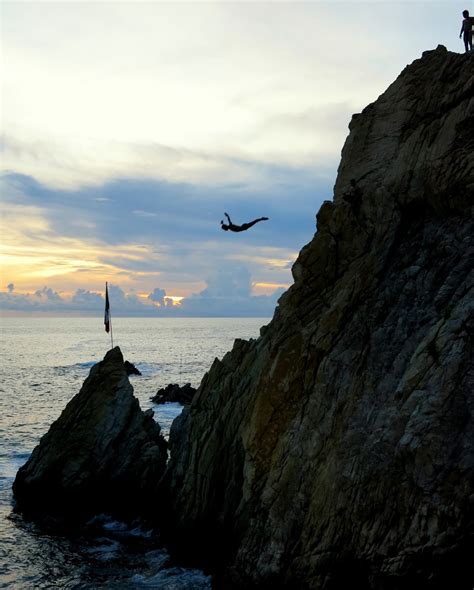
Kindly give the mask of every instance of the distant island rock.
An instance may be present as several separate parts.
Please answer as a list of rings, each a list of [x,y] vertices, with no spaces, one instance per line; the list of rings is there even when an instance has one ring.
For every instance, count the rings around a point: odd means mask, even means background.
[[[15,498],[19,508],[25,511],[61,518],[78,518],[101,512],[128,514],[143,512],[143,508],[154,501],[157,484],[165,468],[167,456],[167,446],[154,419],[152,410],[142,412],[128,379],[121,350],[117,347],[107,353],[104,360],[93,366],[79,393],[75,395],[35,448],[28,462],[18,471],[13,487]]]
[[[183,405],[190,404],[197,390],[192,387],[190,383],[181,386],[177,384],[169,384],[164,388],[159,389],[158,391],[150,400],[157,404],[163,404],[169,402],[176,402]]]

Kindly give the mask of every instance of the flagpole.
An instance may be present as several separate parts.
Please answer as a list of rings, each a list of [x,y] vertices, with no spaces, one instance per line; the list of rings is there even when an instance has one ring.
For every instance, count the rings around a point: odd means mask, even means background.
[[[109,310],[110,318],[110,326],[111,342],[111,346],[112,350],[114,348],[113,341],[113,335],[112,318]]]

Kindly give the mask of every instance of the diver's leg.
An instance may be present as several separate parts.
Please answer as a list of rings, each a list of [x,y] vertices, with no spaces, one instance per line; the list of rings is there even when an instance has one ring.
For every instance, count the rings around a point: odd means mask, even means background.
[[[256,224],[257,223],[266,219],[267,218],[259,218],[250,222],[242,224],[240,227],[243,229],[241,230],[246,230],[250,228]]]

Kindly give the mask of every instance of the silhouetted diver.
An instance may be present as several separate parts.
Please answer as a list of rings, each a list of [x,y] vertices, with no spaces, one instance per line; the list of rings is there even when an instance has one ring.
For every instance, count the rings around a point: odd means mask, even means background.
[[[228,214],[224,213],[228,220],[228,224],[225,224],[221,219],[221,226],[222,230],[227,231],[229,230],[235,232],[240,232],[245,231],[257,223],[264,220],[268,220],[268,217],[262,217],[241,225],[237,225],[233,224]]]

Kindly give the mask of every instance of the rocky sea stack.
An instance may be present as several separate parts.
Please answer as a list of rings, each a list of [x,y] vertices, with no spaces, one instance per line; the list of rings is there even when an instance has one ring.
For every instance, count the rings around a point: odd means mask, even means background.
[[[317,234],[303,249],[293,268],[294,284],[281,298],[273,320],[257,341],[236,341],[233,350],[211,367],[192,403],[173,424],[170,440],[171,457],[167,475],[172,518],[169,535],[177,548],[216,566],[223,564],[227,587],[244,588],[342,589],[356,585],[368,589],[472,587],[474,468],[473,276],[474,270],[474,56],[453,54],[440,47],[408,66],[382,96],[352,120],[335,186],[334,201],[324,203],[317,217]],[[353,177],[363,194],[357,214],[342,197]]]
[[[160,428],[154,421],[152,411],[142,412],[128,379],[121,350],[117,347],[107,353],[103,361],[94,366],[79,393],[72,399],[33,452],[30,459],[18,472],[13,488],[19,508],[39,514],[68,519],[78,519],[101,512],[124,515],[142,514],[154,501],[158,482],[164,470],[167,456],[166,443],[160,433]]]

